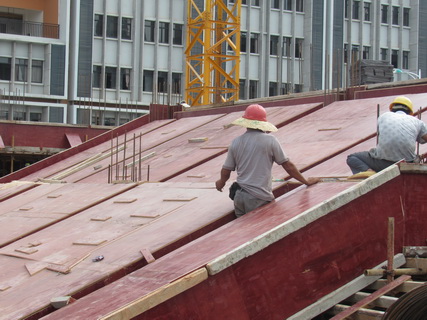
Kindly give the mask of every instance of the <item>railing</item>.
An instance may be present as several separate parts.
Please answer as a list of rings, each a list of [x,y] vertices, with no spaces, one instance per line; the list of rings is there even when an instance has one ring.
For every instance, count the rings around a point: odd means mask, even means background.
[[[12,34],[29,36],[38,37],[50,38],[59,39],[59,25],[55,24],[37,23],[39,22],[22,21],[14,19],[0,18],[0,33]]]

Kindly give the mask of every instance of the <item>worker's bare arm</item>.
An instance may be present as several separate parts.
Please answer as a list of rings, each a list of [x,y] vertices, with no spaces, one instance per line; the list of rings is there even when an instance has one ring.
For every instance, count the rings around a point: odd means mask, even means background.
[[[304,178],[300,171],[298,169],[292,161],[288,160],[288,161],[282,164],[282,166],[284,169],[291,177],[308,186],[312,185],[316,183],[321,179],[317,178],[307,178],[309,179]]]
[[[229,179],[231,174],[231,170],[230,170],[223,168],[222,167],[220,174],[220,179],[216,181],[216,188],[217,190],[222,192],[222,190],[228,180]]]

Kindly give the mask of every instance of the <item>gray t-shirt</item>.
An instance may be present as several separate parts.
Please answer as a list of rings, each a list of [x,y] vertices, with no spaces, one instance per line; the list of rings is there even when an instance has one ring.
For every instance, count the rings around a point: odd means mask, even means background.
[[[266,201],[270,201],[274,199],[272,191],[272,178],[271,174],[273,162],[281,165],[289,160],[276,137],[258,130],[248,129],[244,134],[234,139],[231,144],[228,150],[228,154],[225,162],[223,168],[233,171],[237,169],[237,182],[242,188],[255,197]]]
[[[423,135],[427,134],[427,128],[424,122],[413,116],[408,115],[402,111],[398,111],[396,112],[388,112],[381,115],[378,119],[378,127],[379,137],[377,147],[370,150],[370,155],[374,158],[397,162],[403,159],[403,160],[411,162],[415,160],[416,156],[416,142],[425,143],[425,142],[422,138]]]

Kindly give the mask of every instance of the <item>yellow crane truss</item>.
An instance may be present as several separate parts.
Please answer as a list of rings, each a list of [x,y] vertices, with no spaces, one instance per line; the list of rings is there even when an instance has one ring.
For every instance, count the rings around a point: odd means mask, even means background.
[[[225,0],[188,0],[187,45],[185,53],[186,57],[186,83],[185,98],[188,104],[195,106],[205,105],[229,101],[238,100],[239,94],[240,37],[240,24],[241,0],[235,0],[233,6],[228,8]]]

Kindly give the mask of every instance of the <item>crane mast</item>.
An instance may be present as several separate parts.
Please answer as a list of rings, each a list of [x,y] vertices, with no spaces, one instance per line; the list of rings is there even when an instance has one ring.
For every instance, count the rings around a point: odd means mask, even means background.
[[[236,0],[232,6],[228,9],[226,0],[188,0],[187,44],[185,52],[186,60],[186,79],[185,100],[192,106],[197,106],[221,103],[229,101],[238,100],[239,94],[240,39],[240,24],[241,0]]]

